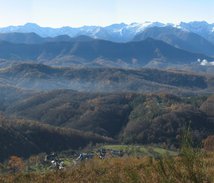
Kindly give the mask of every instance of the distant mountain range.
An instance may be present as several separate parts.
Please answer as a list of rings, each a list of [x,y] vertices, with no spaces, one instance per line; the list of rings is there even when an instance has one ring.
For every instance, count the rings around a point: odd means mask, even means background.
[[[140,33],[135,36],[134,41],[144,40],[148,38],[152,38],[157,40],[161,40],[169,44],[181,49],[196,53],[202,53],[207,55],[214,56],[214,44],[211,43],[201,36],[195,33],[187,31],[170,26],[167,26],[163,27],[153,27],[145,29],[144,31]]]
[[[19,62],[28,62],[41,63],[49,65],[66,66],[76,65],[83,66],[100,66],[123,67],[140,67],[148,65],[154,65],[167,64],[171,65],[178,64],[187,64],[196,63],[198,59],[206,59],[207,61],[211,61],[214,59],[202,54],[194,53],[183,50],[172,46],[162,41],[149,38],[142,41],[134,42],[122,43],[118,43],[107,41],[89,38],[89,37],[82,36],[75,38],[70,38],[70,41],[62,41],[46,42],[39,44],[17,44],[6,42],[4,41],[0,42],[0,59],[8,62],[12,61]],[[33,34],[34,39],[37,36]],[[58,39],[56,38],[52,38],[53,40]],[[41,38],[37,40],[42,41]]]
[[[11,26],[0,29],[0,67],[8,66],[13,62],[27,62],[40,63],[53,66],[104,67],[115,67],[136,68],[141,67],[164,68],[172,68],[187,69],[212,73],[214,62],[214,41],[213,37],[214,24],[209,24],[205,22],[194,22],[186,23],[182,22],[178,25],[170,24],[165,24],[158,22],[147,22],[142,24],[134,23],[129,25],[125,24],[115,24],[106,27],[92,26],[85,26],[78,28],[65,27],[61,28],[55,28],[41,27],[35,24],[29,23],[22,26]]]
[[[168,26],[195,33],[203,37],[214,44],[214,23],[210,24],[204,21],[200,22],[196,21],[194,22],[190,22],[188,23],[182,22],[178,25],[174,24],[169,24],[171,23],[166,24],[158,22],[133,23],[128,25],[123,23],[119,24],[113,24],[109,26],[104,27],[98,26],[85,26],[77,28],[69,27],[55,28],[45,27],[41,27],[36,24],[30,23],[20,26],[12,26],[0,28],[0,33],[12,33],[16,32],[23,33],[29,33],[33,32],[43,37],[55,37],[61,35],[67,35],[71,37],[75,37],[81,35],[85,35],[94,38],[102,39],[117,42],[127,42],[132,40],[135,36],[143,31],[148,28],[155,27],[164,27]]]
[[[0,33],[12,33],[16,32],[23,33],[29,33],[33,32],[43,37],[55,37],[61,35],[67,35],[71,37],[75,37],[81,35],[85,35],[90,37],[95,38],[113,41],[119,42],[123,42],[130,41],[134,38],[135,35],[143,30],[147,27],[154,26],[164,26],[164,24],[156,22],[154,23],[147,22],[143,24],[134,23],[129,25],[123,23],[119,24],[114,24],[106,27],[96,26],[84,26],[79,28],[67,27],[58,28],[42,27],[36,24],[30,23],[20,26],[11,26],[3,28],[0,28]]]
[[[61,35],[54,37],[42,37],[37,34],[32,32],[33,33],[21,33],[16,32],[12,33],[0,33],[0,40],[12,43],[21,44],[40,44],[48,42],[65,42],[82,41],[86,41],[93,40],[93,38],[86,36],[83,35],[72,38],[70,36],[66,35]]]

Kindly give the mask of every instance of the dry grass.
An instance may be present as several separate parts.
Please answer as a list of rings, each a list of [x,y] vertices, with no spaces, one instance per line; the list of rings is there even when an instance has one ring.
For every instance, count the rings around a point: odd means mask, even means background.
[[[6,175],[0,177],[0,182],[7,183],[15,183],[13,182],[22,183],[89,183],[155,183],[209,183],[214,182],[214,153],[207,153],[200,161],[194,162],[192,166],[190,161],[188,165],[187,163],[188,160],[182,157],[171,158],[166,156],[159,160],[155,160],[149,157],[143,158],[135,158],[131,157],[123,158],[113,158],[104,160],[94,159],[80,164],[76,166],[67,167],[66,170],[60,171],[49,171],[45,173],[25,173]]]
[[[210,152],[208,153],[207,153],[205,158],[204,159],[205,165],[206,163],[207,170],[207,174],[210,178],[211,177],[212,182],[214,182],[214,152]]]

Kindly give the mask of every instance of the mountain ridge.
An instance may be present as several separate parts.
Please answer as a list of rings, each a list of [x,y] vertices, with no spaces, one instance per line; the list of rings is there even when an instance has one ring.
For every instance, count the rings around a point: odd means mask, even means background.
[[[119,43],[112,42],[103,40],[93,39],[80,40],[76,40],[68,42],[48,42],[40,44],[16,44],[3,41],[0,41],[0,59],[11,61],[21,62],[24,61],[37,63],[41,63],[49,65],[54,65],[63,66],[63,63],[70,65],[75,64],[83,65],[91,64],[92,66],[98,64],[107,63],[118,64],[121,68],[124,65],[128,65],[133,67],[140,66],[144,66],[152,61],[171,64],[185,64],[196,63],[198,59],[212,61],[213,58],[206,56],[202,54],[193,53],[180,49],[174,47],[162,41],[156,40],[149,38],[145,40],[137,42]]]
[[[210,24],[204,21],[200,22],[201,21],[196,21],[187,23],[182,22],[178,24],[169,23],[153,22],[136,23],[126,24],[122,23],[120,24],[113,24],[105,27],[99,26],[84,26],[76,28],[67,26],[59,28],[44,27],[40,27],[39,25],[32,23],[27,23],[21,26],[12,26],[4,27],[0,28],[0,33],[18,32],[27,33],[33,32],[43,37],[55,37],[61,35],[68,35],[71,37],[75,37],[79,35],[86,35],[93,38],[97,38],[102,39],[118,42],[125,42],[130,41],[140,32],[141,32],[147,28],[156,26],[161,27],[170,26],[189,31],[196,33],[213,43],[214,43],[214,31],[213,33],[214,23]]]
[[[177,48],[178,48],[192,52],[197,53],[201,53],[212,56],[214,55],[214,44],[208,41],[204,38],[195,33],[187,31],[170,26],[166,26],[164,27],[151,27],[146,29],[142,32],[136,35],[134,39],[132,40],[136,41],[143,40],[150,37],[157,40],[161,40]]]

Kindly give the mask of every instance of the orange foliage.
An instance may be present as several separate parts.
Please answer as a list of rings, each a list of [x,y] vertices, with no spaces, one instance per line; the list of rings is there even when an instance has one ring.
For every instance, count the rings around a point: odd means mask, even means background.
[[[204,141],[204,149],[208,151],[214,151],[214,135],[212,136],[208,136]]]
[[[8,166],[10,170],[14,173],[21,171],[24,169],[25,165],[24,161],[19,157],[17,156],[11,156],[8,162]]]

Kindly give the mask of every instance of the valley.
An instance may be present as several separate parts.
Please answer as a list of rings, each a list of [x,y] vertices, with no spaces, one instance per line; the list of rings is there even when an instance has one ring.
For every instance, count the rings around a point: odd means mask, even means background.
[[[115,24],[106,27],[94,26],[87,26],[79,28],[66,27],[60,28],[41,27],[31,23],[21,26],[15,26],[0,28],[0,160],[0,181],[7,182],[41,182],[47,179],[47,182],[64,182],[69,181],[78,182],[127,182],[165,182],[169,179],[172,183],[194,182],[194,180],[209,183],[213,180],[213,168],[209,163],[213,163],[212,141],[214,130],[214,46],[212,29],[214,25],[201,22],[180,23],[179,25],[155,22],[151,23]],[[59,154],[65,164],[58,166],[61,162],[57,159],[52,162],[45,161],[45,156]],[[100,151],[108,151],[109,156],[99,156]],[[206,34],[196,29],[200,25],[206,30]],[[18,167],[11,167],[14,161],[20,163]],[[205,167],[204,171],[198,168],[200,163]],[[186,137],[184,131],[189,133]],[[120,173],[115,173],[116,168]]]

